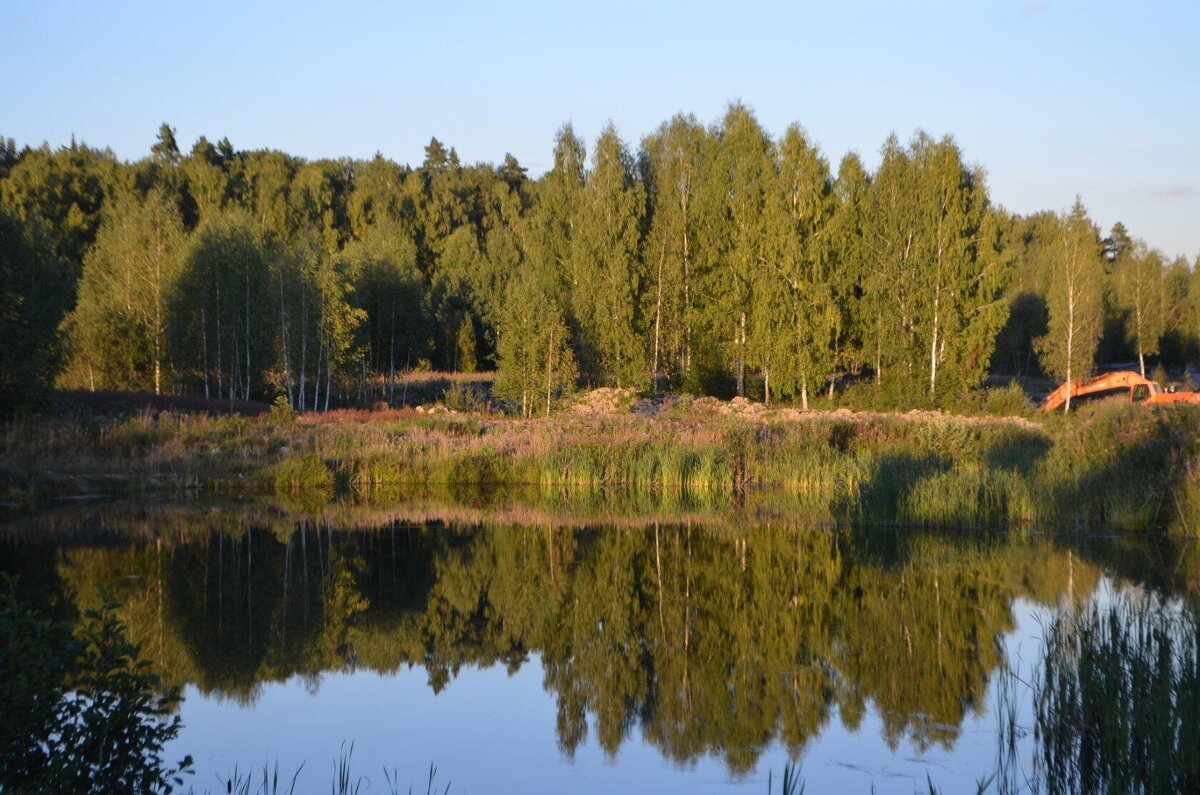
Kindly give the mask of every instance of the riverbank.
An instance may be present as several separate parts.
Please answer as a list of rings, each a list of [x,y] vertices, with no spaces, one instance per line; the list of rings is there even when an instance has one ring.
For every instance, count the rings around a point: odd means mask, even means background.
[[[95,494],[119,496],[189,492],[278,494],[309,502],[324,502],[340,492],[385,500],[411,486],[434,487],[461,497],[482,491],[518,487],[530,493],[603,494],[614,491],[653,501],[727,502],[767,488],[788,495],[791,503],[836,522],[961,527],[1096,529],[1200,528],[1200,487],[1200,412],[1185,406],[1144,407],[1099,403],[1067,418],[965,417],[939,413],[807,412],[712,400],[647,406],[631,401],[612,410],[570,413],[525,421],[482,414],[388,410],[257,417],[143,413],[123,419],[44,417],[9,422],[0,434],[0,490],[8,503],[28,503]]]

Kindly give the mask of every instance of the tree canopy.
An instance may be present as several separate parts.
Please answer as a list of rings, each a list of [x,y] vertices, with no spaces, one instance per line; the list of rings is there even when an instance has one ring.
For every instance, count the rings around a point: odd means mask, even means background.
[[[1183,366],[1200,357],[1200,297],[1189,265],[1152,250],[1119,224],[1103,241],[1080,201],[1070,212],[1016,216],[991,203],[982,167],[967,162],[951,136],[888,137],[872,172],[854,152],[832,163],[797,123],[773,137],[745,104],[733,102],[713,125],[680,113],[634,145],[608,124],[590,149],[568,123],[553,136],[553,168],[535,180],[511,154],[499,164],[463,164],[454,148],[432,137],[417,167],[385,159],[306,160],[273,150],[245,151],[202,136],[188,149],[165,123],[146,158],[132,163],[77,142],[57,150],[4,143],[0,181],[4,322],[17,351],[3,390],[16,396],[49,386],[133,389],[257,399],[286,395],[296,409],[396,400],[396,381],[410,369],[492,370],[513,411],[545,410],[545,384],[534,391],[524,371],[552,354],[550,401],[578,386],[611,386],[809,402],[848,380],[863,380],[910,406],[950,402],[992,373],[1084,378],[1100,359]]]

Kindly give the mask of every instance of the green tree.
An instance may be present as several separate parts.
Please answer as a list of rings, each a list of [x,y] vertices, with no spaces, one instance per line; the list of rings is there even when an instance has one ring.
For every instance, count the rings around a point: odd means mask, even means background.
[[[328,256],[312,232],[298,245],[301,287],[305,302],[311,301],[311,325],[305,324],[302,331],[302,349],[299,387],[300,409],[304,409],[304,388],[308,362],[306,345],[311,330],[316,346],[315,370],[311,408],[329,410],[335,375],[341,381],[347,374],[348,366],[355,358],[353,345],[365,316],[363,310],[351,303],[352,283],[345,259]],[[323,404],[321,398],[321,376],[325,378]]]
[[[347,245],[342,254],[354,286],[353,304],[365,313],[361,329],[360,348],[371,373],[385,375],[385,399],[390,403],[394,402],[397,371],[410,366],[411,362],[428,355],[431,346],[429,335],[432,325],[429,313],[429,291],[417,266],[417,247],[396,222],[385,221],[368,228],[363,239]]]
[[[69,146],[52,151],[46,146],[36,149],[26,149],[0,184],[0,202],[21,223],[42,222],[54,241],[54,250],[64,264],[72,291],[81,271],[86,250],[94,243],[100,227],[104,208],[115,194],[123,192],[129,188],[131,180],[111,151],[94,149],[73,140]]]
[[[116,617],[118,605],[105,594],[101,608],[86,610],[74,633],[70,626],[43,618],[17,599],[15,585],[6,577],[0,596],[0,627],[6,640],[0,654],[0,781],[20,792],[127,793],[169,793],[179,788],[192,763],[188,756],[172,766],[163,760],[163,747],[177,737],[182,724],[176,708],[181,699],[179,689],[164,687],[137,644],[130,642],[125,624]]]
[[[820,382],[834,368],[841,318],[836,302],[837,296],[829,238],[829,226],[835,210],[835,201],[827,162],[809,142],[798,124],[788,128],[778,147],[778,183],[768,209],[768,240],[758,285],[783,300],[764,302],[767,315],[755,323],[757,347],[766,354],[761,363],[765,375],[764,398],[770,401],[770,365],[774,364],[776,388],[783,394],[799,394],[803,408],[807,410],[810,386]]]
[[[981,171],[965,167],[957,147],[949,137],[936,141],[920,132],[906,148],[892,135],[885,144],[882,163],[872,183],[867,239],[873,241],[874,265],[863,281],[870,311],[878,313],[875,333],[876,365],[879,370],[890,369],[905,395],[927,394],[931,399],[937,399],[939,378],[947,369],[963,387],[977,383],[986,372],[996,334],[1004,322],[1006,306],[1000,298],[1005,282],[1005,261],[995,249],[997,232],[988,213],[986,189]]]
[[[1126,338],[1134,347],[1142,376],[1146,376],[1145,357],[1158,355],[1160,341],[1165,331],[1164,302],[1164,264],[1158,252],[1148,249],[1142,241],[1131,241],[1130,245],[1120,245],[1111,255],[1112,279],[1117,307],[1124,316]],[[1113,230],[1113,238],[1125,230],[1119,224]]]
[[[657,390],[660,368],[667,367],[674,385],[685,390],[696,390],[699,385],[693,362],[693,347],[698,343],[698,285],[702,279],[696,249],[701,217],[698,194],[702,183],[708,144],[708,132],[693,116],[678,114],[642,142],[642,169],[648,195],[650,218],[648,237],[643,248],[647,286],[644,292],[644,314],[651,329],[651,370],[653,385]]]
[[[586,376],[598,382],[619,387],[640,382],[646,372],[644,348],[638,326],[637,312],[641,281],[639,250],[646,201],[641,184],[634,180],[632,159],[611,123],[601,132],[593,156],[593,167],[587,175],[582,200],[582,213],[578,224],[573,228],[570,276],[573,314],[579,326],[578,342]]]
[[[1070,212],[1061,218],[1057,249],[1051,263],[1051,279],[1048,292],[1049,331],[1038,340],[1038,350],[1044,371],[1068,382],[1087,377],[1093,368],[1095,353],[1103,327],[1103,266],[1099,236],[1078,196]],[[1063,411],[1070,411],[1069,395]]]
[[[768,199],[775,180],[772,143],[750,109],[742,104],[736,103],[729,106],[718,131],[705,185],[706,198],[715,211],[711,225],[706,230],[706,237],[712,248],[708,253],[715,262],[708,287],[713,298],[706,311],[710,326],[719,339],[726,340],[738,396],[745,395],[745,371],[750,353],[749,322],[755,279],[762,267],[766,241],[765,219]]]
[[[553,168],[541,179],[534,196],[534,204],[530,212],[528,261],[540,286],[557,305],[568,310],[576,287],[573,281],[576,276],[573,263],[573,238],[577,227],[583,223],[584,203],[584,176],[586,152],[583,144],[568,122],[558,130],[555,139]],[[578,323],[568,311],[564,319],[575,338],[578,334]]]
[[[497,369],[494,385],[495,396],[520,407],[521,416],[530,417],[541,410],[548,416],[558,401],[573,391],[578,374],[575,358],[569,343],[569,332],[562,313],[550,293],[531,270],[525,270],[509,282],[507,291],[509,311],[500,326],[497,344]]]
[[[142,201],[128,195],[109,209],[94,246],[85,260],[78,302],[67,321],[74,360],[72,380],[88,379],[83,383],[126,389],[151,389],[158,395],[169,378],[168,309],[179,275],[183,230],[178,208],[164,192],[154,190]]]
[[[274,306],[271,273],[274,252],[249,216],[238,210],[207,218],[186,243],[178,289],[174,291],[172,319],[179,369],[186,385],[192,388],[202,386],[205,396],[248,399],[265,392],[266,374],[276,364],[271,313],[267,309]]]
[[[870,177],[857,153],[847,153],[840,162],[833,189],[836,200],[836,212],[830,223],[827,252],[832,258],[832,286],[836,304],[841,315],[835,364],[857,374],[876,349],[873,343],[880,321],[875,312],[870,312],[863,298],[862,282],[869,271],[868,243],[865,238]],[[830,379],[830,393],[832,397],[834,381]]]
[[[368,234],[368,230],[376,224],[401,225],[411,239],[413,232],[414,210],[403,189],[410,173],[408,169],[384,158],[379,152],[371,160],[351,163],[351,188],[346,200],[347,223],[350,235],[361,240]]]
[[[0,204],[0,311],[0,374],[0,414],[34,405],[52,384],[59,365],[58,341],[55,333],[69,301],[71,285],[61,261],[55,253],[51,236],[35,221],[21,223]]]

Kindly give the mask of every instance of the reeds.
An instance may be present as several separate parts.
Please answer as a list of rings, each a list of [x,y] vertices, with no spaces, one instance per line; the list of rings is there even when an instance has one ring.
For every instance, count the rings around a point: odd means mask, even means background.
[[[724,500],[762,488],[783,489],[847,522],[955,527],[1155,528],[1175,519],[1188,528],[1200,510],[1200,412],[1182,405],[1153,409],[1125,405],[1101,407],[1041,427],[1026,420],[955,417],[928,412],[905,415],[833,413],[766,418],[668,413],[664,416],[561,416],[545,420],[511,420],[472,415],[417,415],[411,412],[349,412],[305,417],[285,426],[262,419],[140,415],[114,422],[23,420],[0,428],[0,489],[12,494],[95,487],[103,491],[198,487],[326,496],[339,490],[366,494],[414,484],[470,491],[518,485],[583,493],[617,489],[667,500],[677,493]]]
[[[1200,669],[1197,656],[1200,627],[1192,610],[1149,596],[1138,599],[1124,595],[1111,607],[1090,606],[1081,612],[1063,614],[1048,625],[1041,678],[1035,685],[1035,772],[1049,792],[1200,792]]]

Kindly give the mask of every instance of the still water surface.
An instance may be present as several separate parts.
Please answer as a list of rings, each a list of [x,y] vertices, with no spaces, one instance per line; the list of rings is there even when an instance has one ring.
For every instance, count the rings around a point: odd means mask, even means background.
[[[184,686],[183,730],[169,752],[195,756],[194,788],[217,791],[233,769],[261,768],[265,759],[289,772],[304,764],[298,791],[326,791],[336,757],[353,742],[352,768],[386,792],[385,769],[422,792],[432,763],[450,792],[763,792],[789,759],[799,761],[808,792],[928,792],[927,777],[943,792],[972,791],[1001,767],[1001,716],[1015,716],[1017,739],[1009,781],[1034,775],[1033,705],[1028,683],[1038,675],[1044,626],[1059,613],[1089,602],[1159,593],[1179,609],[1194,610],[1200,559],[1191,543],[1130,537],[1093,538],[818,528],[750,517],[568,522],[501,516],[379,508],[304,511],[264,506],[146,504],[81,507],[0,525],[0,569],[21,575],[22,592],[49,612],[68,619],[97,601],[95,584],[109,584],[135,639],[170,681]]]

